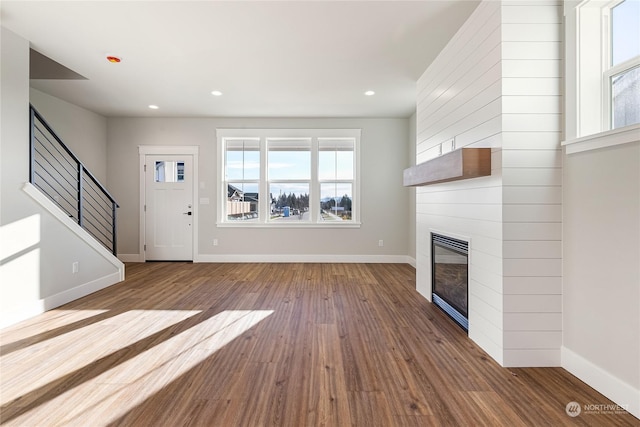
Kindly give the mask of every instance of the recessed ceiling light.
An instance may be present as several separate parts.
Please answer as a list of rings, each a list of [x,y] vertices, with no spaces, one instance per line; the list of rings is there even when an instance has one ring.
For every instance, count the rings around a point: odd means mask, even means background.
[[[370,90],[366,91],[364,94],[367,96],[372,96],[376,93],[374,91]]]
[[[156,110],[157,109],[159,109],[159,106],[155,105],[151,104],[153,105],[149,105],[148,108]]]
[[[114,63],[120,63],[122,59],[116,56],[108,55],[110,56],[106,56],[106,58],[109,62]]]
[[[215,90],[211,92],[212,95],[217,96],[221,96],[222,94],[222,92],[218,90]]]

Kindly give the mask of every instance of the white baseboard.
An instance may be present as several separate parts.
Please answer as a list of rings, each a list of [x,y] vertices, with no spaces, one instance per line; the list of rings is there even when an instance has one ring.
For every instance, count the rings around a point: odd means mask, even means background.
[[[11,310],[4,310],[0,316],[0,328],[6,327],[43,313],[48,310],[56,308],[65,304],[100,290],[124,280],[124,265],[121,270],[108,275],[48,297],[30,302],[22,306],[17,307]]]
[[[124,280],[124,265],[122,270],[118,271],[71,289],[69,289],[44,299],[44,307],[46,311],[60,306],[115,284]]]
[[[406,263],[410,264],[410,257],[402,255],[325,255],[319,254],[305,255],[273,254],[232,254],[222,255],[200,254],[194,258],[194,262],[201,263],[270,263]]]
[[[640,389],[637,389],[618,378],[569,349],[563,346],[561,350],[562,367],[617,404],[624,408],[637,418],[640,418]],[[605,402],[577,402],[581,404],[602,404]]]
[[[144,262],[144,258],[139,254],[118,254],[117,257],[121,262]]]
[[[329,255],[315,254],[311,255],[269,254],[227,254],[223,255],[203,254],[199,254],[194,257],[194,263],[248,263],[252,262],[267,263],[407,263],[416,269],[416,259],[409,256],[399,255]],[[118,259],[122,262],[145,262],[144,257],[139,254],[118,254]]]
[[[543,349],[529,348],[527,349],[503,349],[503,367],[556,367],[560,366],[561,360],[560,349]]]

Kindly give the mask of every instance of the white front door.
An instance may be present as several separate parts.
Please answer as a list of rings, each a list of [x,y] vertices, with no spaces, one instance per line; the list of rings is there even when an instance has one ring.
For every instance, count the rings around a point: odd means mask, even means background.
[[[194,191],[193,184],[193,157],[189,155],[145,155],[145,259],[152,261],[193,261],[193,223],[194,219],[193,198]]]

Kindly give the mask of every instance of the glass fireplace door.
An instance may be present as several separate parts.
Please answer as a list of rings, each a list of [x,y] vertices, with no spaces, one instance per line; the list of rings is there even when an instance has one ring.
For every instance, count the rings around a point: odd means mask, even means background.
[[[460,240],[432,233],[432,282],[433,302],[441,308],[466,330],[468,330],[468,243]]]

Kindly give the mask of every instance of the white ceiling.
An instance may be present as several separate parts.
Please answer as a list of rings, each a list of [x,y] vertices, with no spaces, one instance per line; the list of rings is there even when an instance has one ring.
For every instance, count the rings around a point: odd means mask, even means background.
[[[87,78],[83,80],[31,80],[32,87],[106,116],[275,117],[407,117],[415,111],[416,81],[479,3],[474,1],[183,1],[4,1],[0,4],[1,25],[30,41],[32,48]],[[108,54],[120,56],[123,62],[114,65],[105,59]],[[211,90],[221,90],[224,96],[212,97]],[[364,96],[365,90],[375,90],[375,96]],[[158,104],[159,110],[149,110],[148,104]]]

